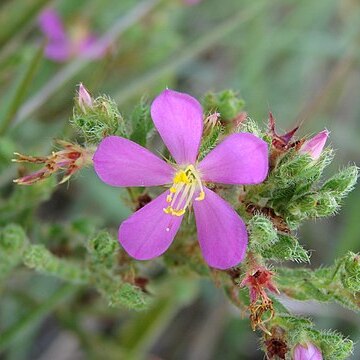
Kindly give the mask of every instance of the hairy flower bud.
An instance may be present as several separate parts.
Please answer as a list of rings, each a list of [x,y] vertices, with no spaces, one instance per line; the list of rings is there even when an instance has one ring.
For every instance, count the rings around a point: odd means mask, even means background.
[[[111,267],[113,264],[115,255],[118,248],[118,241],[111,237],[109,233],[105,231],[101,231],[94,237],[90,239],[87,246],[89,252],[92,256],[92,261],[95,262],[100,263],[107,267]]]
[[[87,108],[92,108],[93,106],[93,100],[91,96],[87,90],[83,85],[84,84],[80,83],[78,92],[78,96],[77,100],[80,108],[84,113],[86,112]]]
[[[329,135],[329,133],[327,130],[323,130],[323,131],[319,133],[312,138],[304,142],[304,143],[299,150],[300,154],[307,154],[311,156],[314,160],[317,160],[320,156],[322,152],[326,142]]]
[[[353,292],[360,292],[360,255],[352,252],[348,252],[344,264],[344,270],[342,274],[341,279],[343,286],[347,289]]]
[[[296,360],[321,360],[323,359],[321,351],[314,344],[310,343],[306,343],[305,345],[301,345],[299,344],[295,346],[293,355],[293,359]]]
[[[124,121],[119,111],[115,102],[107,96],[100,96],[94,99],[90,95],[84,86],[81,83],[79,87],[78,95],[75,99],[75,105],[72,119],[70,120],[72,124],[88,144],[97,144],[106,136],[117,134],[125,137],[126,130]]]
[[[205,112],[211,113],[216,112],[220,113],[220,118],[221,122],[226,123],[233,120],[237,117],[244,107],[245,103],[243,99],[239,98],[235,92],[231,90],[226,90],[219,93],[209,93],[205,96],[204,103],[204,108]]]

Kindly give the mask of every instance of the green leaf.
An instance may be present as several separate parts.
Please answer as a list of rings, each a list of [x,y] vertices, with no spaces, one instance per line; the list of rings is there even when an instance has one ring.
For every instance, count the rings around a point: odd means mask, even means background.
[[[153,122],[150,115],[150,107],[146,98],[144,96],[140,102],[135,108],[131,116],[131,121],[133,130],[131,134],[130,139],[140,145],[145,147],[147,142],[147,137],[150,132],[153,128]]]
[[[278,241],[270,247],[267,248],[262,251],[262,255],[266,258],[275,260],[280,261],[288,261],[288,260],[296,262],[310,262],[310,256],[308,252],[300,245],[298,241],[294,236],[287,234],[278,234]]]

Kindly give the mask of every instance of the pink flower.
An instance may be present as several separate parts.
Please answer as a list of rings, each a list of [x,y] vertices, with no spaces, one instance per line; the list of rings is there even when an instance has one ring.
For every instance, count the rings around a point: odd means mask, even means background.
[[[171,244],[179,228],[186,210],[192,205],[194,210],[200,248],[207,263],[214,268],[226,269],[237,265],[245,256],[248,238],[244,222],[228,203],[204,185],[208,182],[228,184],[258,184],[266,178],[268,171],[268,147],[264,141],[249,133],[239,133],[230,135],[224,140],[201,161],[197,161],[198,152],[203,130],[203,115],[200,103],[189,95],[166,89],[153,102],[151,108],[151,116],[160,135],[177,164],[172,164],[162,160],[146,149],[127,139],[115,136],[110,136],[102,140],[93,158],[95,171],[102,181],[113,186],[151,186],[168,185],[169,189],[139,210],[122,223],[119,229],[119,241],[128,254],[139,260],[147,260],[162,255]]]
[[[293,359],[296,360],[321,360],[323,359],[321,351],[316,346],[311,343],[308,343],[304,345],[305,346],[299,344],[295,346],[294,351]]]
[[[312,138],[304,142],[304,143],[299,150],[300,153],[304,154],[308,154],[315,160],[317,160],[320,156],[327,140],[329,133],[327,130],[323,130],[323,131],[319,133]]]
[[[57,62],[64,62],[73,57],[82,57],[90,59],[97,59],[104,56],[107,48],[102,45],[97,45],[98,38],[86,29],[79,32],[79,36],[75,38],[69,36],[66,32],[62,21],[57,11],[51,8],[47,8],[39,15],[39,26],[46,37],[48,42],[45,48],[45,56],[50,59]]]

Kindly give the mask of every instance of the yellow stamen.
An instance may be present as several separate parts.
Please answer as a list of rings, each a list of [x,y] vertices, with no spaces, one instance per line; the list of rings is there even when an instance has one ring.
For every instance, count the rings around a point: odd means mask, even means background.
[[[169,205],[168,207],[163,209],[163,211],[167,214],[171,214],[171,208]]]
[[[185,212],[187,208],[191,203],[193,199],[195,192],[200,189],[199,194],[194,200],[199,201],[204,200],[205,195],[199,174],[193,165],[189,165],[184,169],[179,169],[176,173],[173,179],[173,185],[169,188],[169,193],[166,197],[166,201],[170,205],[162,210],[167,214],[175,216],[182,216]]]
[[[172,215],[178,216],[182,216],[185,212],[185,209],[182,209],[178,210],[174,210],[172,211]]]
[[[189,184],[190,182],[190,181],[185,171],[181,170],[177,172],[173,180],[174,184],[182,183]]]
[[[205,196],[205,192],[202,190],[201,190],[198,197],[195,198],[196,201],[199,201],[204,200]]]

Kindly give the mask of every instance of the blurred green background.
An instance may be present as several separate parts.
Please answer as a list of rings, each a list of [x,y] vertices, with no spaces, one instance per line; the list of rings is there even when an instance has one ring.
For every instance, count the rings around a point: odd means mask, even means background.
[[[289,130],[301,123],[299,135],[319,132],[325,127],[331,131],[330,143],[337,150],[336,159],[328,173],[350,162],[359,164],[360,148],[360,0],[204,0],[193,6],[181,0],[106,0],[1,0],[0,7],[0,120],[1,147],[23,153],[41,155],[50,151],[52,139],[71,136],[72,132],[69,123],[77,84],[83,82],[94,96],[105,93],[117,100],[121,112],[128,113],[144,93],[151,98],[166,86],[190,93],[200,99],[205,92],[233,88],[245,99],[248,116],[266,125],[268,110],[274,112],[279,130]],[[7,359],[123,359],[119,347],[135,347],[135,358],[158,359],[263,359],[256,337],[251,331],[249,325],[212,284],[198,280],[186,281],[174,277],[173,289],[166,288],[158,308],[147,314],[107,309],[104,302],[91,307],[68,309],[68,297],[74,296],[71,290],[54,299],[48,299],[58,284],[56,280],[19,269],[9,281],[5,292],[0,292],[0,330],[26,316],[30,318],[3,356]],[[60,225],[68,220],[90,216],[98,226],[108,225],[114,228],[130,213],[125,204],[126,193],[101,183],[91,169],[83,172],[68,184],[62,185],[40,209],[38,218],[40,223]],[[300,238],[306,247],[312,250],[312,266],[326,265],[349,250],[360,251],[359,203],[360,191],[358,187],[348,197],[340,214],[333,218],[308,224],[302,228]],[[88,29],[111,42],[107,55],[97,60],[88,60],[76,55],[61,64],[43,57],[44,36],[39,29],[37,18],[46,5],[56,8],[63,19],[66,30],[75,37]],[[356,341],[360,334],[359,317],[335,305],[304,304],[299,302],[288,304],[295,312],[312,316],[320,328],[336,328]],[[17,177],[17,167],[8,165],[0,168],[0,185],[4,195],[11,188],[11,179]],[[360,359],[360,345],[351,359]],[[109,334],[108,338],[97,339],[96,334]],[[45,306],[37,312],[35,305],[44,302]],[[114,335],[114,329],[120,327],[120,335]],[[140,323],[143,331],[135,332]]]

